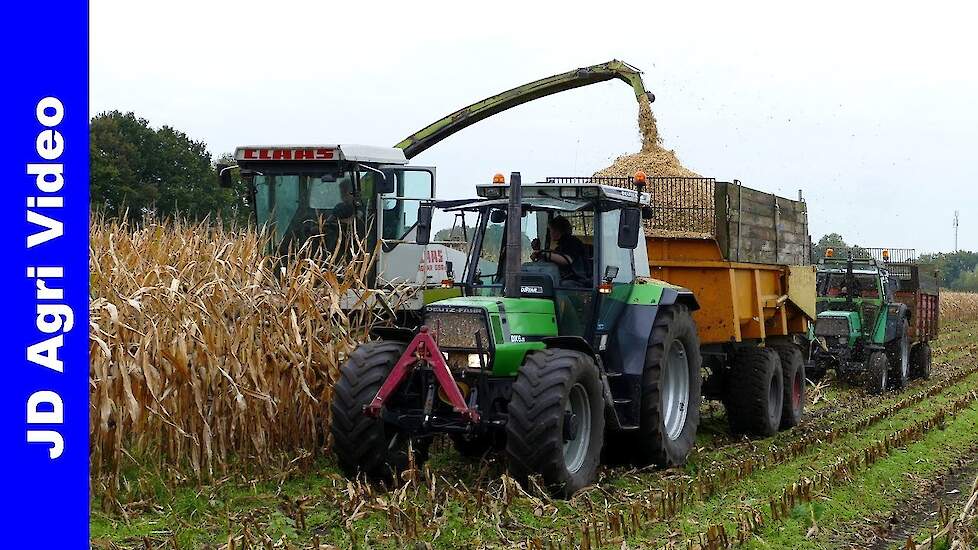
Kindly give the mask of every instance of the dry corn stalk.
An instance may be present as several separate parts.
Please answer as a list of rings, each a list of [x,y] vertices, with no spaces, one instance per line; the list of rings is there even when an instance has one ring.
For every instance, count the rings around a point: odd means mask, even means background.
[[[336,266],[305,251],[287,271],[266,255],[265,237],[247,228],[225,228],[174,221],[133,226],[94,217],[90,230],[91,261],[90,286],[90,433],[92,478],[110,492],[119,487],[119,472],[132,457],[148,459],[192,479],[209,479],[234,456],[262,466],[277,452],[303,449],[315,453],[326,444],[328,404],[341,361],[357,342],[366,338],[370,326],[378,321],[378,314],[363,302],[351,312],[342,310],[340,299],[351,290],[370,297],[365,281],[371,265],[370,255],[354,249],[352,259]]]

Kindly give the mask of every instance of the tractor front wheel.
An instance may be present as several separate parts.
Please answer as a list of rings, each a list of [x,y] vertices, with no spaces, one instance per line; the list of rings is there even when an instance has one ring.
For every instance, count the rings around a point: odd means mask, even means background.
[[[882,351],[876,351],[871,354],[867,362],[866,375],[866,392],[872,395],[878,395],[884,393],[887,387],[889,365],[889,361],[886,353]]]
[[[919,377],[925,379],[930,378],[932,363],[932,352],[928,342],[919,342],[911,348],[910,357],[911,371],[914,377]]]
[[[372,400],[405,349],[403,344],[395,342],[376,341],[362,344],[355,349],[341,369],[340,377],[335,386],[331,407],[332,420],[330,428],[333,438],[333,449],[343,473],[351,477],[363,473],[372,478],[388,480],[409,467],[412,453],[415,467],[420,467],[427,459],[430,439],[413,439],[380,418],[365,415],[364,409]]]
[[[897,389],[902,389],[907,385],[910,374],[910,364],[909,323],[905,319],[902,323],[900,336],[894,341],[887,346],[887,351],[889,363],[893,369],[895,377],[894,383]]]
[[[598,368],[593,358],[581,352],[559,349],[545,349],[528,353],[513,384],[506,427],[506,453],[510,473],[523,483],[530,475],[540,475],[549,492],[559,498],[568,498],[595,480],[604,438],[604,403]]]

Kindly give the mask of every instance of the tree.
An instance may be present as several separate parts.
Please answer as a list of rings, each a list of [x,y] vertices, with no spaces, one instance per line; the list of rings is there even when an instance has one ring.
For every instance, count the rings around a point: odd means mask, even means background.
[[[820,258],[824,257],[826,250],[830,248],[841,253],[842,251],[846,250],[848,246],[841,235],[837,233],[832,233],[822,236],[814,247],[813,254],[816,260]]]
[[[146,119],[138,118],[131,112],[109,111],[94,117],[90,125],[90,148],[91,168],[90,191],[92,205],[111,216],[127,215],[136,220],[148,213],[164,216],[179,215],[193,219],[214,215],[225,219],[243,215],[243,195],[239,188],[227,189],[221,188],[209,153],[204,142],[193,140],[182,132],[166,125],[155,131]]]
[[[919,262],[933,264],[939,271],[942,286],[955,289],[962,285],[966,286],[975,279],[974,271],[978,268],[978,253],[970,251],[958,251],[949,253],[922,254]]]

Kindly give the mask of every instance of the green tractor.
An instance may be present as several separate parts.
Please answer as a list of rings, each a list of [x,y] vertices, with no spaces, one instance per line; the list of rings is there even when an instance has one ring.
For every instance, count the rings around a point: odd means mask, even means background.
[[[648,213],[649,195],[641,191],[594,184],[521,184],[519,173],[512,173],[510,185],[480,185],[478,200],[438,205],[478,213],[478,224],[460,285],[466,295],[433,302],[423,308],[423,324],[417,329],[389,327],[374,331],[379,340],[358,345],[342,369],[331,404],[334,451],[345,474],[387,478],[410,465],[424,463],[433,436],[448,433],[460,453],[472,456],[503,448],[510,473],[519,480],[538,474],[553,495],[565,498],[594,481],[604,447],[620,447],[614,453],[638,464],[681,465],[694,445],[701,399],[701,346],[691,314],[699,305],[689,290],[650,278],[646,247],[641,242],[643,213]],[[552,241],[553,227],[562,224],[574,234],[576,253],[569,252],[571,237],[558,235],[559,246]],[[426,243],[431,210],[420,210],[418,241]]]
[[[848,252],[844,258],[836,257],[830,248],[817,269],[817,311],[810,377],[818,379],[832,368],[841,379],[854,381],[861,377],[869,394],[881,394],[889,388],[903,389],[912,376],[928,377],[930,373],[931,356],[929,342],[937,334],[937,288],[929,293],[927,285],[921,285],[921,271],[913,261],[890,262],[890,249],[858,249]]]

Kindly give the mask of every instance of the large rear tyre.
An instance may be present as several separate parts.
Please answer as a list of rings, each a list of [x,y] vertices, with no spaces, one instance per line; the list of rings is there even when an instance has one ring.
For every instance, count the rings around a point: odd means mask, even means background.
[[[364,407],[370,403],[393,367],[404,351],[405,345],[394,342],[377,341],[361,344],[355,349],[341,369],[330,406],[332,417],[330,428],[333,438],[333,451],[343,472],[351,478],[362,472],[372,479],[389,480],[410,466],[409,454],[413,453],[415,466],[420,467],[427,459],[430,439],[412,439],[395,427],[378,418],[364,414]]]
[[[782,412],[780,428],[787,429],[798,425],[801,421],[803,414],[805,402],[805,367],[802,353],[795,345],[787,344],[774,346],[781,360],[784,393],[782,407]]]
[[[724,400],[731,429],[734,433],[745,433],[757,436],[767,437],[776,434],[781,424],[784,395],[784,382],[780,357],[774,349],[749,346],[737,351],[733,361],[733,371],[730,375],[727,393]]]
[[[882,351],[876,351],[871,354],[867,362],[865,387],[867,392],[872,395],[880,395],[886,391],[888,381],[889,361],[886,353]]]
[[[932,352],[928,342],[919,342],[912,347],[910,353],[910,361],[911,373],[913,377],[927,379],[931,376],[932,360]]]
[[[893,342],[887,345],[887,350],[888,360],[892,370],[892,382],[897,389],[903,389],[908,383],[910,376],[910,361],[909,324],[906,319],[902,323],[900,336]]]
[[[682,465],[693,448],[700,418],[701,390],[702,385],[700,344],[695,323],[685,305],[674,305],[660,309],[654,322],[647,351],[642,381],[642,397],[638,437],[631,442],[635,450],[635,461],[641,465],[675,466]]]
[[[506,427],[506,453],[510,473],[523,483],[529,475],[540,475],[549,492],[557,498],[568,498],[580,489],[594,482],[604,440],[604,403],[598,368],[593,358],[581,352],[558,349],[548,349],[528,352],[513,384]]]

